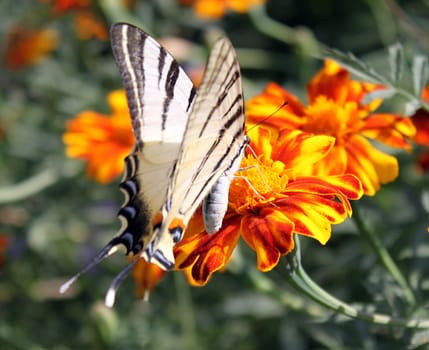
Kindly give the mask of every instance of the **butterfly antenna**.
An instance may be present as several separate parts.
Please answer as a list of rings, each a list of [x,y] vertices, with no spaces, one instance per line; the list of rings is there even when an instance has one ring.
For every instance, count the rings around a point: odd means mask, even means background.
[[[97,265],[105,258],[110,255],[116,252],[116,247],[117,243],[115,239],[114,239],[106,245],[89,263],[76,274],[61,286],[59,289],[60,294],[64,294],[77,279],[83,274],[84,274]]]
[[[266,117],[260,121],[258,122],[247,130],[247,132],[248,132],[255,128],[259,125],[263,124],[266,120],[270,119],[271,117],[277,113],[283,108],[288,105],[288,101],[284,101],[276,110],[271,113]]]
[[[119,287],[123,281],[127,276],[131,270],[135,265],[139,259],[138,257],[137,257],[124,268],[113,280],[106,294],[105,301],[105,305],[110,308],[114,305],[115,301],[116,293]]]

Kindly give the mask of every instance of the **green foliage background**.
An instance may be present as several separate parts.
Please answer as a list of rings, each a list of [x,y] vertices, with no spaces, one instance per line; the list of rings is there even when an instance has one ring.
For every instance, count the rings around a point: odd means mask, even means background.
[[[242,244],[236,259],[225,273],[218,273],[205,288],[189,287],[180,272],[167,275],[151,296],[149,304],[135,299],[133,280],[129,277],[120,289],[115,307],[109,310],[103,306],[103,298],[111,280],[125,264],[125,257],[118,255],[109,259],[80,279],[67,295],[58,295],[58,286],[83,266],[120,228],[116,213],[123,199],[116,183],[100,185],[84,177],[84,163],[66,158],[61,138],[68,120],[85,109],[109,113],[105,98],[109,91],[120,87],[120,81],[108,41],[78,39],[73,28],[73,13],[53,18],[44,3],[28,0],[0,2],[0,27],[3,55],[7,34],[14,23],[53,28],[59,32],[59,47],[39,64],[15,72],[2,65],[0,76],[0,125],[5,134],[0,140],[0,233],[13,239],[6,252],[6,264],[0,272],[0,349],[238,349],[427,349],[429,333],[390,326],[375,326],[370,323],[340,316],[312,301],[289,285],[284,261],[274,271],[264,274],[255,271],[255,254]],[[219,21],[199,20],[190,8],[180,8],[174,0],[135,1],[135,8],[129,13],[115,10],[116,0],[94,1],[94,11],[109,25],[116,21],[132,21],[156,37],[169,35],[186,38],[200,45],[197,57],[186,57],[190,61],[204,62],[207,53],[205,44],[208,33],[223,30],[236,47],[245,81],[245,98],[260,92],[268,80],[278,82],[305,100],[305,85],[323,63],[315,57],[320,44],[350,52],[386,72],[388,46],[400,40],[408,57],[417,54],[427,55],[429,46],[429,1],[358,0],[352,1],[271,0],[266,6],[267,16],[258,11],[242,15],[231,13]],[[361,239],[352,220],[335,228],[332,238],[325,248],[310,240],[301,239],[303,263],[311,277],[332,294],[370,313],[376,311],[395,316],[427,318],[429,241],[426,209],[428,179],[415,171],[415,154],[398,153],[401,174],[397,181],[386,186],[373,198],[363,198],[357,205],[367,225],[377,233],[384,247],[390,252],[414,292],[417,304],[410,306],[404,299],[403,292],[379,263],[374,251]],[[401,112],[401,103],[393,99],[383,107],[392,112]]]

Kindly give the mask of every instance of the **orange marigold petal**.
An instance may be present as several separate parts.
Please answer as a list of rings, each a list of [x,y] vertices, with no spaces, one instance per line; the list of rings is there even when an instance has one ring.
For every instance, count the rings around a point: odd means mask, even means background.
[[[279,200],[275,202],[295,225],[295,232],[304,235],[317,239],[321,244],[325,244],[329,239],[331,235],[331,224],[344,221],[347,216],[348,211],[344,204],[329,198],[323,196],[303,193],[295,193],[289,198]]]
[[[258,5],[264,4],[267,0],[227,0],[228,5],[230,9],[237,12],[244,13],[249,11],[251,7]]]
[[[246,132],[250,139],[250,146],[253,151],[260,156],[262,160],[270,160],[272,157],[272,151],[273,147],[270,141],[272,138],[272,130],[261,127],[256,127]]]
[[[380,85],[376,85],[371,83],[361,82],[350,80],[350,73],[333,60],[327,59],[324,64],[324,68],[316,74],[307,86],[309,99],[310,102],[314,102],[318,96],[325,96],[331,99],[340,105],[343,105],[347,102],[355,102],[359,104],[361,109],[367,112],[375,110],[381,104],[382,100],[377,98],[368,104],[364,105],[361,102],[364,96],[369,92],[379,89],[383,89],[384,87]]]
[[[220,18],[225,15],[228,10],[231,10],[236,12],[243,13],[249,11],[250,7],[267,2],[264,0],[178,0],[183,5],[194,5],[195,13],[202,18],[212,19],[216,19]]]
[[[287,192],[297,191],[305,193],[324,195],[329,195],[333,196],[341,194],[346,198],[355,200],[361,198],[363,194],[362,184],[356,176],[349,174],[330,176],[318,177],[300,177],[295,180],[290,182],[287,187]]]
[[[66,130],[63,136],[63,141],[66,146],[66,155],[72,158],[79,158],[87,161],[87,167],[86,171],[88,176],[103,184],[111,181],[123,171],[123,160],[129,153],[133,147],[134,141],[130,118],[128,112],[123,109],[123,102],[119,97],[126,101],[125,94],[116,94],[116,99],[109,95],[111,103],[118,104],[114,109],[123,113],[117,113],[110,117],[93,111],[84,111],[67,123]]]
[[[257,266],[260,271],[268,271],[276,266],[282,254],[286,254],[293,250],[294,246],[294,242],[292,236],[294,229],[294,225],[289,219],[287,215],[276,209],[267,208],[257,216],[244,216],[242,220],[242,235],[247,244],[257,253]]]
[[[394,180],[398,175],[399,169],[397,159],[374,148],[367,139],[357,135],[350,139],[347,145],[347,150],[349,155],[347,172],[355,175],[361,182],[366,195],[374,195],[379,188],[381,184],[387,183]]]
[[[423,88],[421,96],[424,101],[429,102],[429,84],[427,85]]]
[[[339,64],[332,60],[327,59],[324,63],[324,67],[313,77],[307,86],[308,96],[310,102],[313,102],[318,96],[323,95],[331,98],[341,104],[345,103],[348,93],[349,72],[342,68]]]
[[[301,175],[312,175],[323,176],[333,174],[343,174],[346,172],[348,160],[348,155],[344,147],[338,146],[334,146],[330,152],[322,159],[313,165],[313,167],[309,167],[301,170]]]
[[[224,0],[196,0],[194,6],[195,12],[198,16],[202,18],[213,19],[217,19],[222,17],[226,12],[226,5]]]
[[[147,299],[149,294],[156,286],[161,280],[164,276],[166,272],[159,267],[155,264],[149,263],[143,258],[137,258],[139,259],[136,264],[133,268],[133,277],[135,281],[136,285],[136,293],[139,298],[143,298]]]
[[[322,159],[330,152],[333,147],[335,142],[335,138],[325,135],[315,135],[297,130],[284,130],[279,134],[279,138],[272,153],[272,159],[282,161],[289,169],[293,169],[296,173],[299,173],[301,169],[306,168],[311,165]]]
[[[416,134],[416,129],[411,119],[410,118],[406,118],[391,114],[374,114],[365,119],[365,125],[362,129],[364,135],[370,138],[372,138],[392,147],[402,148],[410,150],[411,148],[406,138],[411,138]]]
[[[115,149],[115,145],[110,145],[110,146],[106,144],[106,149],[104,150],[100,149],[98,152],[94,152],[92,159],[88,162],[87,171],[87,176],[94,179],[98,182],[102,184],[106,184],[111,182],[119,175],[123,172],[124,164],[124,158],[129,154],[130,150],[128,149],[123,149],[119,148]],[[107,158],[110,161],[106,161]]]
[[[269,83],[262,93],[248,100],[246,104],[246,113],[248,128],[249,132],[254,125],[262,125],[276,130],[280,130],[285,128],[290,129],[295,129],[302,124],[301,116],[304,116],[304,106],[297,97],[285,90],[277,84],[273,83]]]
[[[126,94],[124,89],[120,89],[112,91],[108,94],[107,98],[107,102],[114,115],[128,115],[129,113],[128,104]]]
[[[182,240],[174,247],[174,251],[177,269],[182,269],[186,270],[189,283],[196,285],[205,285],[211,277],[213,273],[225,267],[230,258],[240,236],[240,220],[236,217],[231,217],[227,219],[224,218],[223,227],[217,232],[210,235],[204,232],[194,235],[190,235]]]

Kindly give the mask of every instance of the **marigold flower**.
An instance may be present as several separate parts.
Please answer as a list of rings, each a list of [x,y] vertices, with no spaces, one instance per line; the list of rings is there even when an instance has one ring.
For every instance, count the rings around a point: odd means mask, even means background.
[[[179,0],[180,4],[185,5],[193,5],[195,13],[201,18],[210,19],[218,19],[224,16],[228,10],[241,13],[247,13],[252,6],[264,4],[267,0]]]
[[[392,181],[398,176],[398,163],[396,158],[378,150],[369,141],[375,140],[389,146],[411,150],[407,140],[414,135],[415,129],[410,119],[391,114],[371,114],[381,103],[381,99],[376,99],[369,103],[365,104],[362,99],[370,92],[384,87],[377,85],[350,80],[350,73],[331,60],[327,60],[323,69],[308,84],[309,106],[303,105],[298,98],[274,83],[268,84],[264,92],[248,101],[247,106],[247,116],[249,123],[265,125],[273,130],[273,136],[279,130],[286,128],[298,129],[318,135],[329,135],[335,138],[335,145],[330,154],[321,161],[308,168],[308,174],[316,175],[355,174],[361,181],[366,195],[374,195],[382,184]],[[287,101],[287,106],[278,110]]]
[[[84,111],[71,120],[67,124],[66,131],[63,136],[63,141],[66,146],[66,153],[69,158],[79,158],[87,161],[87,175],[92,178],[101,183],[107,183],[123,172],[124,163],[123,160],[130,152],[134,144],[134,137],[132,131],[125,93],[123,90],[118,90],[108,94],[108,103],[112,111],[112,115],[108,116],[92,111]]]
[[[58,36],[56,31],[52,29],[40,29],[40,30],[24,28],[23,26],[17,25],[8,34],[5,58],[5,62],[8,67],[12,69],[19,69],[36,63],[40,61],[56,48],[58,43]]]
[[[256,126],[249,132],[251,147],[257,156],[250,154],[244,156],[241,165],[242,170],[237,173],[238,178],[232,180],[229,196],[229,209],[224,219],[222,228],[216,233],[208,234],[204,231],[201,215],[197,213],[189,224],[184,237],[175,247],[176,268],[185,270],[191,284],[204,285],[214,272],[224,268],[228,262],[240,237],[256,252],[258,270],[268,271],[276,266],[281,256],[290,253],[294,247],[293,233],[309,236],[324,244],[329,240],[331,232],[331,224],[341,223],[351,212],[350,199],[359,199],[363,193],[361,185],[358,179],[352,175],[324,176],[312,176],[302,175],[307,167],[325,157],[333,147],[335,139],[329,136],[320,135],[316,136],[296,130],[283,130],[274,136],[271,130]]]

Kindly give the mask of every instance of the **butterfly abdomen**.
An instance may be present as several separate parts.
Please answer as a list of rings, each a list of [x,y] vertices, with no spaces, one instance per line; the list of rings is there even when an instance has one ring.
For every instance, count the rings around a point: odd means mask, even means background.
[[[216,232],[221,228],[222,222],[228,206],[228,193],[230,181],[229,177],[224,174],[218,180],[213,187],[211,191],[208,196],[204,199],[202,209],[203,218],[205,227],[207,233],[212,233]]]

